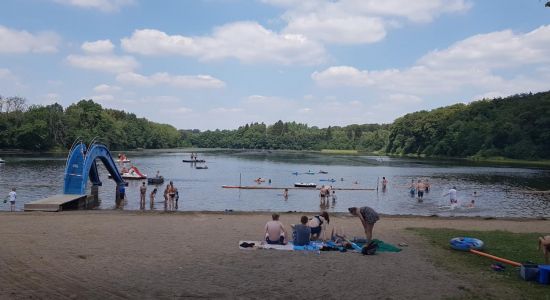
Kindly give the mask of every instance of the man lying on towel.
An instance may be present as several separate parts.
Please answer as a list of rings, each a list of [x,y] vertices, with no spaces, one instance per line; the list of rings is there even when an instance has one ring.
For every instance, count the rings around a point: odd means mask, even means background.
[[[272,221],[268,221],[265,226],[265,239],[268,244],[277,244],[286,245],[287,243],[286,238],[287,234],[284,228],[284,226],[279,220],[279,215],[275,213],[272,216]]]

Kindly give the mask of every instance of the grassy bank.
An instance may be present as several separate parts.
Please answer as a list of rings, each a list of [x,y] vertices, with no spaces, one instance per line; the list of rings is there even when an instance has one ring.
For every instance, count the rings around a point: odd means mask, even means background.
[[[527,166],[540,167],[550,167],[550,160],[526,160],[514,159],[502,157],[486,157],[488,158],[480,157],[469,157],[468,160],[479,162],[495,163],[509,165]]]
[[[449,240],[454,237],[465,236],[474,237],[483,240],[485,244],[484,252],[521,263],[529,261],[540,264],[544,263],[542,254],[537,249],[537,240],[541,233],[514,233],[503,231],[466,231],[447,229],[437,229],[415,228],[410,230],[426,238],[429,244],[436,249],[435,262],[453,272],[464,274],[474,274],[483,279],[482,285],[486,280],[489,285],[495,284],[514,290],[525,299],[548,299],[550,293],[549,286],[536,283],[523,281],[519,275],[519,268],[507,265],[505,270],[501,272],[493,271],[490,267],[495,261],[467,252],[452,250],[449,245]],[[480,298],[490,298],[490,295],[480,295]]]
[[[356,150],[347,150],[329,149],[323,149],[322,148],[321,153],[328,154],[357,154],[360,153]]]

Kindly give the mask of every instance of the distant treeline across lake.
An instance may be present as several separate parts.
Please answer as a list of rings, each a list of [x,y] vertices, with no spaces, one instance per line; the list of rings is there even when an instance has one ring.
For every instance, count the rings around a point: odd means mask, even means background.
[[[375,153],[456,157],[501,157],[517,159],[550,159],[550,92],[516,95],[505,98],[485,99],[466,104],[457,104],[428,111],[420,111],[404,115],[390,124],[354,124],[342,127],[336,126],[321,128],[300,123],[279,121],[273,124],[256,123],[246,124],[234,130],[179,130],[170,125],[155,123],[123,111],[103,108],[92,100],[82,100],[65,108],[58,104],[44,106],[36,105],[26,106],[25,99],[17,97],[0,98],[0,149],[22,149],[34,151],[43,151],[55,149],[67,149],[77,136],[87,140],[98,137],[113,150],[127,150],[139,148],[152,149],[181,147],[259,149],[320,150],[324,149],[353,150]]]

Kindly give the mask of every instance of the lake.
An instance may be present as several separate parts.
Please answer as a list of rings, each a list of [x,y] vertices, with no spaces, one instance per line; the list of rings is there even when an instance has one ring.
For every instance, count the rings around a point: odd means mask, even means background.
[[[167,180],[172,180],[180,193],[178,211],[300,211],[311,212],[325,209],[331,212],[345,212],[349,206],[370,206],[381,213],[395,215],[418,215],[508,217],[550,217],[550,195],[529,193],[530,190],[550,190],[550,170],[546,169],[480,164],[462,161],[418,159],[348,155],[332,155],[304,152],[264,151],[208,151],[199,153],[199,158],[206,160],[209,168],[205,170],[196,169],[189,163],[183,163],[181,159],[189,159],[189,152],[184,150],[148,151],[126,153],[128,157],[142,173],[154,175],[158,169]],[[4,199],[13,185],[18,189],[17,209],[22,210],[24,203],[61,193],[66,156],[42,155],[4,155],[7,164],[0,165],[0,194]],[[375,190],[336,190],[337,199],[321,207],[318,190],[291,189],[287,200],[282,197],[283,189],[269,190],[252,190],[224,189],[221,185],[243,185],[258,186],[253,180],[260,177],[272,180],[270,185],[267,181],[259,186],[283,187],[292,187],[295,182],[311,182],[330,185],[336,188],[369,189]],[[101,203],[99,209],[115,209],[115,183],[107,177],[107,171],[98,163],[103,185],[99,189]],[[428,179],[432,188],[421,203],[409,195],[409,186],[412,179]],[[139,210],[139,186],[142,181],[130,181],[127,190],[127,199],[122,210]],[[444,196],[452,186],[456,186],[461,207],[450,209],[448,196]],[[381,181],[383,175],[389,180],[387,191],[382,191],[380,184],[377,192],[377,182]],[[462,207],[474,199],[473,192],[477,193],[474,208]],[[161,200],[164,186],[159,186],[157,201]],[[164,210],[164,204],[157,203],[153,209]],[[9,210],[9,204],[2,204],[1,210]],[[314,175],[302,174],[312,170]],[[155,187],[148,185],[148,193]],[[318,174],[321,169],[329,174]],[[334,178],[335,182],[321,181]],[[149,211],[149,196],[146,207]]]

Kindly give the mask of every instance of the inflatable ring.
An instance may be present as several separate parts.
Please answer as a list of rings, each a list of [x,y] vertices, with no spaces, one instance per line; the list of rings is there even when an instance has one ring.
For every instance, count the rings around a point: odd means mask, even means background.
[[[465,237],[456,237],[450,240],[450,247],[453,249],[463,251],[468,251],[472,249],[477,250],[481,250],[484,246],[484,242],[480,240],[475,238]]]

